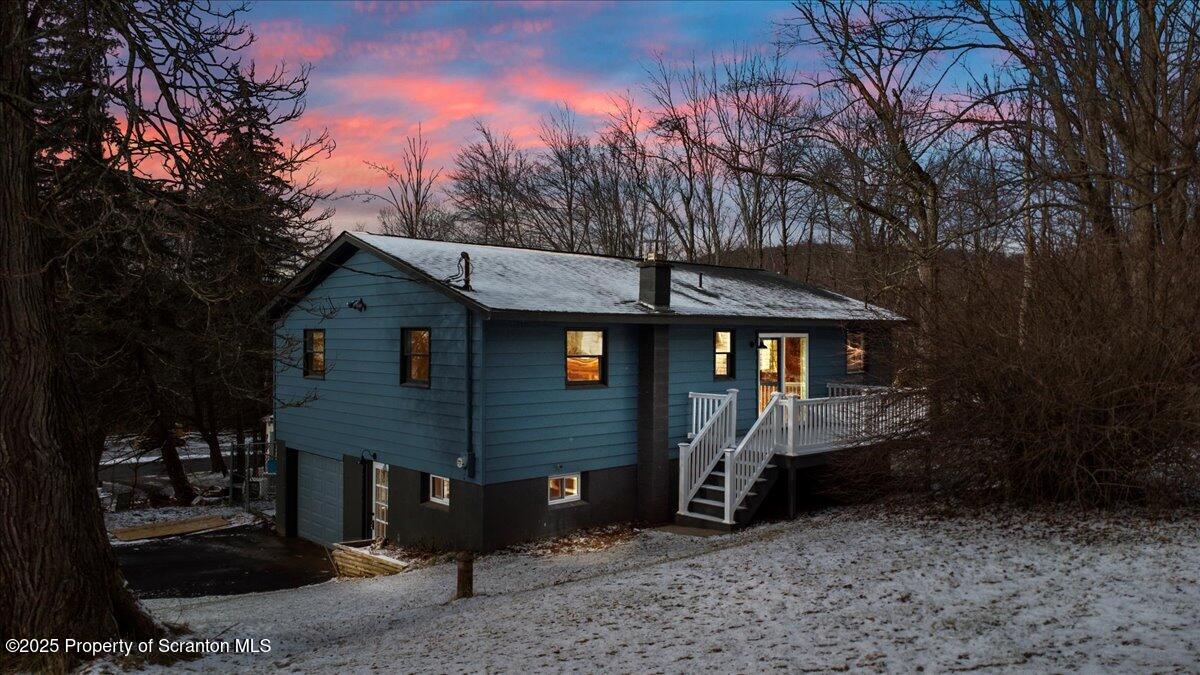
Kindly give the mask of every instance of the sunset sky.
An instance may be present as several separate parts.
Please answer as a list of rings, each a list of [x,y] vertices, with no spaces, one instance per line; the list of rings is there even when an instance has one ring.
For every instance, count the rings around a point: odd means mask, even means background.
[[[598,126],[612,109],[610,95],[638,89],[645,80],[644,70],[659,52],[668,60],[687,61],[770,41],[774,23],[787,18],[792,10],[787,2],[582,3],[258,2],[246,17],[258,38],[252,53],[260,70],[269,64],[313,65],[308,111],[300,127],[315,130],[327,128],[338,146],[332,157],[319,163],[322,184],[344,192],[378,184],[380,179],[362,164],[367,160],[388,163],[398,158],[403,141],[421,125],[431,148],[431,164],[449,169],[456,148],[471,135],[476,118],[510,133],[520,145],[533,146],[540,117],[565,101],[587,122]],[[374,222],[377,207],[341,200],[336,202],[335,230]]]

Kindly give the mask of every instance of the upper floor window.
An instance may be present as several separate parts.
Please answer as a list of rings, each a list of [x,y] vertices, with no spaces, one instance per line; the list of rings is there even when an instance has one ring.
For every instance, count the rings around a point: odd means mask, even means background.
[[[847,332],[846,363],[848,373],[861,373],[865,371],[866,354],[865,333],[861,332]]]
[[[733,379],[735,375],[734,340],[734,332],[718,330],[714,332],[714,379]]]
[[[324,378],[326,366],[325,357],[325,331],[321,329],[305,329],[303,335],[304,342],[303,373],[304,377]]]
[[[430,330],[426,328],[403,328],[402,333],[402,349],[401,382],[408,385],[426,387],[430,386]]]
[[[602,385],[606,383],[607,361],[606,330],[566,330],[566,381],[568,385]]]

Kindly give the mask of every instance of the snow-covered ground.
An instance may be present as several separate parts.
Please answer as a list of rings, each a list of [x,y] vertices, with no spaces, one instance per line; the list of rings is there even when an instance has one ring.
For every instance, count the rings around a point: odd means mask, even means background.
[[[162,458],[158,449],[139,449],[136,444],[139,436],[111,436],[107,438],[100,462],[100,467],[121,464],[141,464],[157,461]],[[177,451],[181,459],[196,459],[210,457],[210,449],[202,437],[196,431],[184,435]],[[224,433],[218,435],[219,442],[227,460],[231,453],[230,447],[235,438],[233,434]]]
[[[106,526],[110,534],[110,543],[115,546],[127,545],[140,543],[136,541],[125,542],[116,539],[111,535],[114,530],[131,527],[209,516],[218,516],[227,518],[230,523],[224,527],[233,527],[250,524],[260,520],[259,516],[247,511],[240,505],[233,506],[213,505],[202,505],[198,506],[168,506],[116,512],[108,512],[104,514]],[[273,514],[274,504],[268,501],[250,503],[252,510]]]
[[[288,669],[311,671],[665,671],[857,670],[1190,671],[1200,668],[1200,515],[1192,512],[1150,520],[1137,515],[995,512],[978,515],[951,515],[895,505],[833,509],[792,522],[762,526],[730,535],[702,538],[649,529],[601,550],[552,555],[517,552],[483,557],[476,564],[476,598],[452,602],[455,566],[442,564],[390,577],[327,583],[289,591],[219,598],[149,600],[147,604],[161,620],[187,623],[197,639],[270,638],[270,654],[224,654],[176,664],[172,668],[205,671]]]

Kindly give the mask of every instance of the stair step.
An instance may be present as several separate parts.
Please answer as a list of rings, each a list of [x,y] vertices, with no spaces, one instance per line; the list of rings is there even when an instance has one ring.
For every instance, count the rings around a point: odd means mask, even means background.
[[[715,491],[723,494],[725,490],[724,485],[714,485],[702,484],[699,489],[706,489]]]
[[[720,471],[713,471],[708,475],[718,477],[723,479],[726,474]],[[759,477],[754,480],[757,482],[766,482],[766,478]]]
[[[691,502],[701,504],[724,508],[725,505],[723,501],[717,501],[698,497],[694,497]],[[739,504],[738,510],[746,509],[747,507]]]
[[[689,517],[724,524],[724,519],[719,517],[711,516],[706,514],[686,511],[680,511],[679,514]]]

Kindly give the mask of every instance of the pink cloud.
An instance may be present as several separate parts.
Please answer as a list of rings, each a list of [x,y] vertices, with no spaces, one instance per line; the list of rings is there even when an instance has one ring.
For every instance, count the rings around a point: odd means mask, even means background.
[[[324,32],[294,21],[278,20],[260,22],[255,25],[256,40],[252,47],[253,52],[257,60],[265,62],[294,61],[298,59],[312,63],[319,61],[335,53],[341,47],[341,29],[331,32]]]
[[[333,85],[342,91],[348,99],[360,102],[372,100],[376,101],[393,102],[404,110],[396,112],[410,118],[423,120],[427,128],[436,128],[449,122],[487,114],[495,110],[497,105],[482,80],[443,76],[432,74],[391,75],[357,74],[339,78]]]
[[[616,109],[609,92],[590,88],[581,81],[548,74],[544,69],[530,68],[511,71],[505,78],[505,83],[513,92],[530,99],[551,103],[565,103],[581,114],[598,116],[607,115]]]

